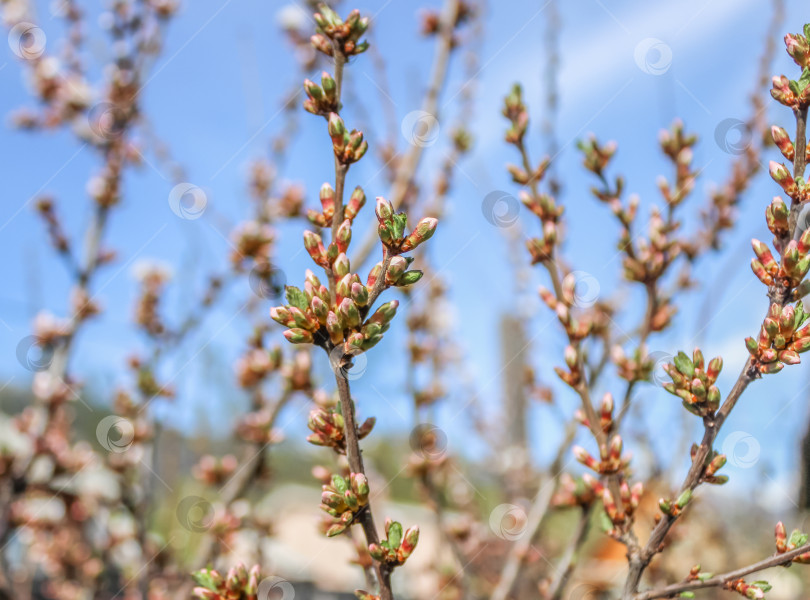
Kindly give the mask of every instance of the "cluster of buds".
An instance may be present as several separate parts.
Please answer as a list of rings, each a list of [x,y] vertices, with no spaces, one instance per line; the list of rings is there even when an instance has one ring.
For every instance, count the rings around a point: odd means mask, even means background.
[[[413,230],[406,237],[405,232],[407,225],[407,216],[404,212],[395,213],[392,204],[383,197],[378,197],[375,208],[375,212],[378,222],[378,231],[381,241],[391,254],[396,255],[414,250],[418,246],[432,237],[435,232],[438,223],[437,219],[428,217],[421,219]],[[396,278],[415,279],[399,285],[405,285],[415,282],[418,278],[408,277],[404,270],[408,263],[399,266],[403,267]],[[391,270],[390,266],[385,279],[390,279]]]
[[[552,197],[545,194],[534,196],[524,192],[519,195],[521,202],[542,219],[542,237],[529,238],[526,242],[526,247],[530,254],[532,266],[552,259],[555,246],[558,240],[558,229],[557,220],[563,211],[563,207],[557,206]]]
[[[805,545],[808,540],[808,535],[797,529],[793,530],[788,538],[785,527],[782,522],[778,522],[775,528],[775,538],[776,554],[783,554]],[[792,562],[801,563],[810,563],[810,551],[793,559]]]
[[[328,118],[330,114],[338,112],[339,108],[337,94],[337,84],[330,74],[324,71],[321,77],[321,86],[308,79],[304,80],[304,89],[308,97],[304,102],[303,106],[306,111],[314,114],[323,116]]]
[[[624,480],[619,484],[620,502],[618,505],[608,486],[602,486],[601,492],[601,496],[606,516],[614,526],[620,526],[626,523],[638,508],[643,491],[643,483],[637,482],[631,486]],[[615,532],[613,527],[606,532],[610,535]]]
[[[692,489],[688,488],[681,492],[676,500],[661,498],[659,500],[659,508],[662,513],[671,517],[675,517],[679,515],[691,501],[693,494]]]
[[[723,587],[728,590],[736,592],[750,600],[761,600],[765,598],[765,593],[771,590],[771,585],[766,581],[757,581],[750,583],[746,583],[742,578],[726,582]]]
[[[800,364],[799,354],[810,349],[810,324],[805,324],[810,314],[806,313],[801,302],[794,306],[781,306],[775,303],[771,304],[768,315],[763,322],[758,338],[748,337],[745,341],[747,349],[756,362],[759,373],[768,374],[779,372],[786,365]]]
[[[336,112],[331,112],[328,117],[328,131],[333,145],[333,149],[336,157],[339,162],[345,165],[351,164],[361,159],[368,149],[368,143],[364,140],[362,132],[354,129],[349,133],[341,117]]]
[[[572,313],[572,308],[576,300],[575,289],[577,283],[575,277],[565,277],[562,283],[562,298],[558,300],[554,293],[541,285],[538,289],[538,294],[544,302],[557,316],[559,321],[563,326],[568,337],[571,342],[582,340],[592,332],[593,322],[588,318],[576,318]],[[576,358],[567,348],[566,353],[566,362]]]
[[[193,573],[192,577],[197,585],[193,590],[194,596],[202,600],[258,600],[258,594],[260,575],[260,565],[255,565],[248,571],[242,563],[232,567],[225,576],[213,569],[202,569]]]
[[[664,153],[668,156],[675,166],[676,172],[676,180],[673,187],[663,177],[658,180],[658,186],[666,203],[673,208],[681,204],[693,189],[698,174],[692,170],[693,148],[697,141],[697,135],[686,135],[681,120],[676,120],[670,131],[663,130],[659,137],[660,145]]]
[[[135,310],[135,322],[151,336],[157,336],[163,333],[166,329],[158,310],[160,301],[166,285],[172,279],[172,273],[170,268],[160,263],[148,262],[140,262],[133,268],[134,274],[140,285],[139,293]]]
[[[723,367],[723,361],[721,357],[714,358],[706,365],[701,350],[696,348],[691,359],[684,352],[680,352],[673,358],[673,362],[666,364],[663,368],[673,381],[664,385],[664,389],[682,399],[684,408],[699,416],[706,416],[712,414],[719,408],[721,397],[720,392],[715,383]]]
[[[313,409],[310,413],[308,420],[308,427],[313,433],[307,437],[307,441],[315,445],[330,447],[340,454],[346,454],[344,432],[345,422],[339,404],[330,407]],[[357,429],[358,439],[362,439],[370,433],[376,422],[375,417],[369,417]]]
[[[246,388],[254,387],[262,381],[271,373],[279,368],[282,362],[282,356],[280,347],[276,346],[269,350],[261,347],[254,347],[247,350],[235,363],[235,368],[238,381],[241,387]]]
[[[560,508],[565,507],[584,506],[588,506],[595,501],[597,497],[601,497],[602,493],[604,487],[600,481],[588,473],[583,474],[581,478],[575,478],[567,473],[563,473],[560,477],[557,489],[552,497],[552,505]]]
[[[527,172],[524,168],[514,164],[509,164],[505,167],[512,177],[513,182],[523,186],[531,184],[533,182],[538,182],[542,180],[550,164],[550,159],[546,156],[533,171]],[[559,210],[560,215],[562,212],[562,206],[558,210],[555,206],[552,210],[555,211]],[[527,206],[532,207],[527,204]]]
[[[385,529],[386,538],[375,544],[371,544],[368,550],[372,558],[392,567],[403,565],[407,559],[411,555],[417,544],[419,536],[419,526],[413,526],[403,532],[402,525],[398,522],[386,518]]]
[[[584,163],[584,167],[589,171],[593,173],[601,179],[605,179],[605,171],[610,161],[617,151],[617,144],[613,140],[602,145],[594,137],[590,137],[587,141],[577,141],[577,148],[583,153]]]
[[[679,240],[672,235],[677,227],[677,223],[671,223],[663,218],[657,208],[652,208],[649,224],[649,239],[643,238],[639,240],[637,247],[632,256],[628,254],[623,260],[624,275],[628,280],[643,283],[653,282],[662,276],[664,272],[682,250]],[[626,239],[621,240],[622,247],[630,243],[627,230],[624,234]]]
[[[324,183],[321,188],[319,198],[323,209],[319,212],[313,209],[308,209],[307,214],[308,220],[318,227],[328,227],[332,225],[332,221],[335,211],[335,191],[329,183]],[[344,219],[348,221],[348,226],[344,220],[341,226],[342,229],[349,227],[366,201],[366,197],[361,187],[357,186],[351,196],[348,203],[344,209]],[[350,228],[348,232],[350,235]]]
[[[275,233],[270,225],[256,221],[249,221],[239,225],[231,235],[233,250],[231,254],[231,261],[234,266],[241,265],[245,259],[250,258],[257,262],[265,263],[269,261],[273,243],[275,239]]]
[[[326,536],[331,537],[337,535],[345,531],[352,523],[357,515],[368,503],[369,486],[365,475],[361,473],[351,473],[347,479],[337,474],[333,475],[330,484],[324,484],[322,490],[321,509],[337,520],[330,524],[326,531]]]
[[[729,479],[727,475],[717,475],[717,472],[727,463],[727,457],[723,454],[718,453],[713,450],[706,456],[704,463],[704,469],[702,477],[702,481],[710,484],[719,485],[725,484]],[[693,461],[697,454],[698,446],[694,443],[690,452]]]
[[[779,196],[773,198],[772,202],[766,209],[766,220],[769,230],[773,233],[775,246],[781,251],[784,245],[782,241],[787,239],[789,235],[789,225],[788,220],[789,214],[789,210],[786,204]],[[753,264],[752,267],[757,272],[758,270]]]
[[[614,421],[613,414],[615,403],[612,394],[608,392],[603,395],[598,414],[599,422],[595,424],[598,428],[605,433],[609,433],[613,428]],[[575,417],[579,423],[589,429],[592,429],[592,425],[581,408],[575,411]]]
[[[753,272],[762,283],[770,287],[776,285],[781,288],[792,290],[800,286],[810,267],[810,229],[804,231],[798,240],[791,240],[784,248],[781,255],[782,260],[778,263],[766,245],[755,238],[751,242],[757,258],[752,259],[751,266]],[[774,222],[774,228],[779,232],[782,223]],[[781,218],[781,209],[777,207],[777,211]],[[798,294],[805,290],[799,290]]]
[[[502,114],[510,121],[511,125],[505,136],[505,142],[512,144],[519,145],[521,144],[527,130],[529,119],[527,108],[522,99],[522,87],[518,84],[514,84],[512,90],[505,98]]]
[[[240,439],[261,446],[280,443],[283,439],[283,433],[279,430],[273,428],[275,417],[273,411],[268,408],[261,408],[261,409],[248,413],[241,418],[236,425],[235,432]]]
[[[696,564],[691,568],[689,573],[685,579],[686,582],[700,581],[704,581],[711,578],[715,575],[710,572],[703,572],[700,564]]]
[[[790,80],[784,75],[773,77],[772,97],[783,105],[796,109],[807,108],[810,104],[810,52],[810,43],[808,39],[810,35],[810,24],[805,24],[802,34],[789,34],[785,36],[784,40],[788,54],[792,57],[794,61],[802,70],[799,80]]]
[[[630,357],[621,346],[617,345],[611,349],[611,360],[616,365],[618,374],[621,378],[627,381],[646,381],[651,379],[655,367],[655,363],[652,357],[646,352],[646,348],[642,347],[636,348]]]
[[[53,247],[60,253],[67,253],[70,249],[70,244],[62,226],[62,224],[56,212],[53,199],[48,197],[42,197],[37,200],[35,207],[38,213],[46,223],[49,239]]]
[[[238,466],[238,462],[235,456],[228,454],[219,459],[211,455],[204,455],[192,469],[192,475],[198,480],[209,485],[221,485],[225,483],[236,470]]]
[[[348,258],[341,252],[333,263],[333,271],[339,279],[336,289],[336,303],[330,307],[330,292],[311,271],[307,271],[304,292],[293,286],[287,286],[287,306],[272,308],[270,315],[275,321],[289,328],[283,335],[292,343],[313,343],[326,347],[328,342],[335,346],[345,342],[345,353],[352,355],[370,349],[379,342],[389,327],[398,307],[398,301],[391,301],[382,305],[363,323],[363,317],[368,308],[369,290],[376,282],[373,270],[366,285],[361,284],[357,274],[350,273]]]
[[[368,41],[359,42],[359,38],[364,34],[368,27],[370,20],[366,17],[361,17],[358,10],[351,11],[345,21],[341,19],[337,13],[322,2],[318,7],[319,12],[313,15],[320,31],[311,37],[311,43],[316,49],[329,56],[334,56],[335,51],[339,52],[346,57],[363,53],[369,46]]]
[[[616,474],[623,470],[629,465],[631,457],[628,453],[622,456],[623,444],[622,438],[618,435],[612,436],[607,444],[600,444],[600,459],[598,460],[591,455],[587,450],[580,446],[574,446],[572,450],[577,460],[584,465],[599,474],[604,475]]]

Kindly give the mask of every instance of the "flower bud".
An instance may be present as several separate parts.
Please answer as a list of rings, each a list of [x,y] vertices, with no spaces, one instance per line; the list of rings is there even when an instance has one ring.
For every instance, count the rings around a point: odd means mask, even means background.
[[[353,192],[344,210],[344,217],[352,221],[357,215],[365,203],[366,199],[365,195],[361,187],[357,186]]]
[[[335,238],[335,242],[340,252],[346,252],[352,237],[351,222],[349,219],[345,219],[338,228]]]
[[[338,308],[338,316],[344,328],[348,328],[355,327],[360,324],[360,316],[357,307],[350,298],[344,298],[339,307]]]
[[[401,247],[401,252],[406,252],[414,249],[422,243],[432,237],[436,229],[438,222],[438,220],[434,218],[424,218],[418,223],[416,227],[407,238],[406,238]]]
[[[343,121],[337,113],[331,112],[328,118],[328,130],[329,134],[333,139],[338,138],[342,139],[346,131],[345,126]]]
[[[393,208],[390,202],[382,197],[377,197],[375,212],[378,219],[381,223],[390,220],[393,216]]]
[[[391,285],[396,284],[400,277],[405,272],[408,264],[404,257],[397,256],[391,259],[385,277],[386,284]]]
[[[290,342],[294,344],[307,343],[313,343],[313,337],[311,332],[300,328],[293,328],[285,331],[284,334],[285,338]]]
[[[369,297],[367,288],[361,284],[356,282],[351,285],[351,297],[354,302],[359,306],[366,306]]]
[[[372,269],[369,273],[367,280],[366,286],[369,288],[373,288],[378,280],[382,273],[382,263],[378,262]]]
[[[787,195],[792,197],[796,195],[797,189],[796,184],[786,167],[782,164],[774,161],[770,161],[769,170],[771,176],[783,189]]]
[[[324,267],[328,265],[326,251],[321,238],[318,234],[308,230],[303,233],[305,248],[317,265]]]
[[[786,159],[792,162],[794,160],[795,152],[794,146],[786,130],[777,126],[773,126],[771,129],[772,137],[775,144]]]
[[[333,271],[337,277],[342,278],[346,276],[350,271],[350,263],[348,258],[345,253],[340,253],[335,259],[332,267]]]
[[[397,281],[396,285],[401,287],[410,285],[417,282],[422,278],[423,272],[419,270],[412,270],[404,273]]]

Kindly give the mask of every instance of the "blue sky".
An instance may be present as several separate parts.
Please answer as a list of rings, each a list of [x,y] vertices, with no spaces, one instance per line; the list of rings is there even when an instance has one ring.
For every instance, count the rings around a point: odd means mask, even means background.
[[[186,2],[169,28],[165,49],[144,89],[144,110],[150,125],[185,171],[186,180],[204,189],[209,203],[202,218],[188,222],[174,216],[167,201],[173,185],[165,166],[149,153],[144,167],[127,177],[125,201],[114,213],[107,238],[122,259],[99,275],[96,290],[107,311],[81,334],[74,370],[101,389],[122,379],[124,358],[143,343],[130,324],[135,288],[131,265],[145,258],[172,263],[177,275],[167,305],[171,316],[181,317],[210,267],[226,267],[228,223],[237,223],[247,215],[246,166],[267,151],[267,142],[284,124],[278,113],[282,96],[299,78],[287,45],[275,35],[277,13],[287,2]],[[565,249],[576,268],[594,275],[604,293],[612,293],[621,264],[615,251],[616,231],[607,210],[589,196],[590,178],[581,168],[574,142],[591,132],[620,144],[614,168],[626,176],[629,191],[641,195],[643,215],[659,199],[655,177],[671,174],[657,144],[657,133],[678,116],[701,137],[694,163],[703,170],[687,213],[691,223],[713,182],[723,181],[732,157],[715,142],[715,131],[725,119],[745,119],[750,111],[748,102],[770,13],[763,1],[610,2],[579,0],[561,4],[560,112],[556,124],[561,151],[554,166],[564,181],[563,204],[572,220]],[[516,191],[502,168],[517,157],[502,141],[501,99],[514,81],[522,82],[530,109],[532,155],[538,160],[546,145],[539,132],[543,103],[543,6],[542,2],[490,2],[486,18],[472,121],[475,150],[459,165],[446,219],[430,246],[433,261],[448,278],[456,305],[455,327],[482,399],[497,398],[500,391],[497,324],[502,311],[532,309],[536,315],[527,326],[535,340],[532,355],[554,357],[542,370],[545,381],[556,383],[550,365],[558,363],[563,343],[555,324],[532,293],[543,276],[535,271],[527,296],[515,297],[504,234],[482,217],[481,202],[493,190]],[[84,182],[97,166],[96,158],[67,132],[27,134],[1,127],[0,247],[5,285],[0,295],[0,350],[7,359],[0,364],[0,375],[24,386],[30,376],[13,358],[18,341],[29,333],[31,318],[40,307],[64,315],[68,276],[45,242],[30,199],[41,193],[53,193],[70,233],[80,232],[90,216]],[[650,349],[670,352],[700,344],[707,355],[724,354],[726,366],[720,389],[727,392],[745,357],[743,338],[754,333],[767,305],[762,288],[749,271],[751,236],[769,240],[763,209],[779,189],[764,174],[744,198],[738,230],[726,238],[727,253],[700,261],[700,279],[710,285],[690,295],[671,333],[654,339]],[[208,318],[204,327],[165,368],[182,393],[177,404],[160,408],[165,419],[183,429],[199,422],[198,412],[211,410],[211,421],[239,400],[228,379],[249,323],[238,312],[249,289],[242,281]],[[763,456],[745,474],[773,466],[782,478],[793,478],[793,455],[806,420],[807,372],[802,365],[753,385],[727,424],[725,433],[744,432],[755,438]],[[420,107],[434,43],[418,36],[419,21],[411,1],[359,2],[356,6],[373,17],[373,40],[386,60],[397,119]],[[289,152],[285,179],[304,183],[311,207],[320,184],[334,176],[321,121],[302,112],[299,133]],[[684,423],[676,399],[649,385],[638,396],[660,451],[670,453]],[[0,114],[31,103],[18,60],[6,45],[0,51]],[[349,66],[346,77],[367,102],[375,129],[383,129],[383,111],[370,58],[361,57]],[[385,390],[385,398],[396,410],[375,410],[374,374],[357,382],[357,394],[371,396],[369,412],[384,413],[382,428],[400,429],[412,420],[405,395]],[[278,260],[291,283],[302,282],[308,259],[300,253],[300,225],[282,229]],[[452,65],[439,116],[443,135],[456,120],[454,99],[468,80],[458,56]],[[370,197],[388,193],[378,160],[367,158],[351,171],[348,185],[362,185]],[[639,68],[635,53],[659,39],[671,53],[665,73],[652,75]],[[537,457],[546,456],[559,427],[539,410],[531,425],[538,434]],[[103,61],[111,51],[93,17],[89,19],[88,62]],[[420,173],[430,179],[449,147],[445,134],[426,152]],[[797,31],[810,16],[797,0],[787,3],[784,31]],[[403,346],[403,333],[394,329],[369,357],[371,364]],[[61,23],[39,2],[40,23],[54,46],[61,35]],[[769,101],[769,120],[790,129],[792,118],[787,110]],[[303,431],[305,414],[296,406],[287,417],[293,437]],[[795,73],[793,64],[780,47],[773,72]],[[455,397],[443,414],[448,418],[462,412],[465,399]],[[536,233],[534,219],[525,210],[520,219],[527,232]],[[227,380],[211,394],[211,378]],[[632,293],[627,305],[642,307]]]

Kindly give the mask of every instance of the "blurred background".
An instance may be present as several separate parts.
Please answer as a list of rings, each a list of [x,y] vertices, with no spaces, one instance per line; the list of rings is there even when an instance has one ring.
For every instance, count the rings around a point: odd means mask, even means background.
[[[531,115],[528,138],[534,159],[549,154],[558,200],[566,208],[565,253],[594,298],[618,301],[625,311],[614,326],[630,329],[644,307],[643,290],[622,286],[618,234],[610,210],[590,195],[595,179],[583,169],[576,143],[592,134],[619,143],[613,171],[625,175],[627,191],[640,197],[643,218],[661,201],[656,179],[672,170],[658,145],[658,133],[678,119],[699,138],[693,161],[700,173],[691,203],[681,212],[684,231],[696,230],[706,198],[728,178],[732,163],[760,139],[748,128],[754,91],[765,101],[765,122],[791,129],[793,117],[756,82],[775,5],[752,0],[686,1],[678,3],[583,0],[572,2],[491,2],[479,6],[452,58],[434,117],[425,127],[422,101],[430,80],[436,37],[424,34],[425,22],[441,3],[390,0],[339,5],[371,16],[370,50],[347,65],[344,119],[367,134],[371,151],[348,175],[349,190],[360,184],[369,198],[390,193],[389,164],[418,144],[423,153],[416,177],[427,191],[452,156],[453,176],[437,234],[426,251],[433,275],[447,288],[441,301],[430,307],[447,341],[443,400],[425,410],[415,409],[407,372],[408,327],[403,316],[354,371],[353,392],[363,416],[376,415],[377,427],[364,444],[373,470],[385,484],[384,499],[407,521],[430,521],[411,475],[404,472],[415,427],[429,422],[440,431],[442,449],[458,462],[457,494],[484,505],[518,458],[512,451],[517,439],[528,448],[530,468],[542,470],[553,458],[578,400],[554,374],[566,343],[556,319],[536,295],[545,273],[531,267],[521,239],[537,233],[537,220],[520,204],[505,165],[520,159],[503,141],[502,98],[518,81]],[[291,32],[309,33],[315,28],[306,3],[234,1],[182,3],[164,31],[161,48],[140,88],[139,165],[124,176],[120,203],[110,215],[104,243],[118,255],[96,278],[92,293],[104,311],[83,326],[70,359],[70,373],[83,384],[73,408],[77,432],[98,448],[98,423],[112,412],[116,390],[132,381],[131,359],[150,353],[152,341],[133,322],[143,273],[158,266],[171,276],[160,306],[166,322],[181,323],[197,309],[210,277],[230,271],[234,228],[251,217],[250,181],[257,161],[269,161],[280,188],[301,196],[306,207],[316,207],[319,185],[334,178],[332,155],[321,120],[303,111],[302,77],[317,78],[321,69]],[[29,403],[34,372],[24,358],[37,314],[66,315],[73,276],[50,246],[35,205],[45,195],[56,199],[64,229],[79,248],[93,209],[86,190],[99,156],[68,127],[29,131],[12,125],[21,108],[34,106],[31,74],[12,38],[0,53],[0,113],[8,117],[1,129],[0,251],[4,284],[0,294],[0,408],[10,416]],[[178,498],[193,488],[188,471],[201,455],[237,452],[231,432],[252,401],[233,373],[253,330],[275,303],[258,295],[250,277],[230,278],[190,332],[164,354],[154,377],[175,393],[154,399],[150,412],[161,428],[155,497]],[[802,441],[808,429],[808,375],[803,365],[751,385],[717,440],[728,457],[729,484],[704,491],[705,502],[721,508],[716,535],[744,535],[768,542],[776,517],[801,528],[807,500],[802,491]],[[728,392],[747,356],[743,339],[755,333],[766,303],[764,289],[749,270],[750,238],[769,239],[763,211],[778,190],[767,175],[767,163],[780,155],[771,144],[758,157],[762,167],[739,204],[737,226],[723,236],[723,250],[702,256],[693,269],[700,286],[681,295],[674,326],[648,343],[662,364],[681,349],[726,359],[718,387]],[[275,424],[283,436],[269,459],[274,482],[260,503],[274,517],[275,534],[266,543],[270,563],[286,578],[344,592],[361,583],[361,572],[345,565],[349,550],[337,550],[331,566],[307,557],[324,542],[317,532],[317,482],[308,471],[325,460],[324,450],[306,443],[309,402],[298,398],[284,407]],[[627,442],[640,477],[654,477],[661,487],[678,484],[689,465],[688,446],[700,436],[700,424],[660,387],[660,371],[651,384],[636,386]],[[278,280],[301,287],[311,263],[301,244],[305,218],[276,222],[273,258]],[[107,8],[86,4],[82,58],[90,75],[99,79],[119,48],[109,40]],[[785,1],[769,74],[792,73],[795,66],[781,48],[781,35],[801,28],[808,16],[804,3]],[[66,32],[58,3],[28,3],[48,51],[58,54]],[[516,383],[530,367],[555,400],[550,404]],[[312,357],[314,382],[332,392],[329,361],[318,351]],[[461,127],[471,135],[470,152],[455,156],[453,136]],[[598,388],[617,392],[619,378],[608,368]],[[431,553],[414,554],[414,573],[430,568]],[[374,217],[368,207],[356,222],[356,241]],[[797,580],[783,584],[779,597],[801,597]],[[424,545],[441,544],[427,525]],[[728,547],[718,560],[735,563]]]

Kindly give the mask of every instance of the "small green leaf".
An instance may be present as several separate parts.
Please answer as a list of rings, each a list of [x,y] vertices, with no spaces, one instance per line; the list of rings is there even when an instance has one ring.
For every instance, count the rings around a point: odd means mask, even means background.
[[[398,213],[393,216],[393,225],[394,237],[397,239],[403,238],[405,230],[407,226],[407,215],[404,213]]]
[[[332,480],[333,487],[341,494],[345,493],[348,489],[348,484],[341,476],[336,474],[337,475],[333,475]]]
[[[798,82],[793,80],[789,80],[788,84],[789,88],[793,94],[797,95],[797,96],[801,94],[801,90],[800,90]]]
[[[403,531],[402,527],[400,523],[395,521],[391,525],[389,529],[388,536],[388,540],[391,548],[394,549],[398,548],[400,544],[402,539]]]
[[[799,87],[800,91],[804,91],[804,90],[810,82],[810,68],[805,67],[802,72],[801,76],[797,82]]]
[[[793,530],[788,541],[788,545],[793,547],[797,547],[802,546],[806,544],[808,539],[808,535],[797,529]]]
[[[290,305],[298,308],[303,311],[308,310],[308,304],[306,296],[301,290],[294,286],[286,286],[286,297],[287,301]]]
[[[673,361],[678,371],[687,376],[692,377],[694,374],[694,365],[692,361],[685,353],[681,351],[674,357]]]

